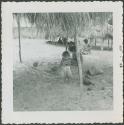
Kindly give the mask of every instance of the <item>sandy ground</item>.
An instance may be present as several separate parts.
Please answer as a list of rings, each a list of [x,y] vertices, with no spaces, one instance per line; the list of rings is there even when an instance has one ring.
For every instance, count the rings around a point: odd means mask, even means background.
[[[113,66],[112,68],[113,63],[113,59],[112,51],[92,51],[91,55],[84,56],[84,68],[90,67],[91,65],[95,65],[96,67],[100,67],[105,73],[98,75],[92,77],[92,80],[95,85],[94,86],[90,85],[83,85],[83,88],[80,88],[79,83],[78,70],[77,66],[71,66],[72,73],[73,75],[73,79],[65,82],[61,76],[60,73],[61,70],[59,66],[61,59],[61,54],[65,48],[46,44],[43,40],[32,40],[26,39],[28,40],[22,40],[22,55],[23,63],[21,64],[19,63],[18,54],[18,42],[16,39],[14,42],[14,56],[13,61],[14,65],[13,76],[14,81],[13,82],[13,103],[15,111],[68,111],[72,110],[79,111],[90,110],[88,111],[95,110],[112,110],[113,106]],[[33,68],[32,65],[36,60],[39,64],[37,68]]]

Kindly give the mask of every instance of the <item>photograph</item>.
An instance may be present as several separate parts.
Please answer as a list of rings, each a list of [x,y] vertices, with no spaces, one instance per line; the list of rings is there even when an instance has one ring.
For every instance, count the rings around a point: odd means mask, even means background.
[[[13,13],[13,40],[14,44],[13,77],[13,107],[14,111],[78,111],[89,110],[87,111],[98,110],[113,110],[113,14],[109,12],[80,12],[78,13]]]
[[[114,123],[123,122],[123,46],[123,24],[122,22],[123,6],[122,2],[2,2],[2,11],[1,15],[2,19],[2,35],[1,33],[2,41],[2,116],[2,122],[5,123],[82,123]]]

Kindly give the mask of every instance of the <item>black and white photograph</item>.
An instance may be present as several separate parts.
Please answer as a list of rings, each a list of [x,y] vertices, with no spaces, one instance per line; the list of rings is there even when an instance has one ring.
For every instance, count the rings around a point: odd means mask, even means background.
[[[13,82],[13,105],[14,111],[58,111],[68,111],[73,110],[77,111],[88,110],[112,110],[113,108],[113,50],[112,46],[113,42],[113,17],[112,13],[106,12],[81,12],[77,13],[13,13],[13,39],[14,43]]]
[[[62,118],[65,112],[65,117],[61,121],[65,123],[66,115],[69,123],[69,113],[73,113],[76,116],[75,112],[81,112],[86,117],[84,121],[88,123],[88,114],[95,119],[94,115],[96,111],[97,117],[101,117],[97,120],[103,122],[112,122],[111,118],[118,118],[114,122],[123,120],[122,105],[123,100],[122,83],[123,79],[122,68],[123,45],[122,34],[122,3],[120,2],[115,3],[111,2],[106,3],[102,2],[98,3],[92,2],[87,2],[86,4],[82,2],[59,3],[53,2],[53,4],[49,3],[36,2],[36,3],[30,2],[8,3],[3,3],[2,28],[2,34],[3,44],[2,48],[3,78],[3,98],[2,96],[3,104],[3,118],[6,124],[7,119],[6,115],[7,111],[6,107],[8,106],[8,110],[19,118],[14,122],[14,118],[11,114],[10,122],[15,123],[23,122],[26,123],[26,116],[31,113],[42,113],[43,121],[47,124],[47,117],[49,122],[55,122],[52,118],[54,114],[60,119]],[[39,121],[40,116],[37,114],[27,118],[29,123]],[[83,117],[78,114],[77,122],[82,121]],[[72,122],[76,122],[76,118],[72,118]],[[45,112],[48,113],[54,113],[46,116]],[[10,7],[10,11],[4,8]],[[91,123],[96,121],[91,119]],[[97,113],[101,112],[100,116],[97,114]],[[107,118],[107,112],[110,117]],[[59,111],[58,116],[56,113]],[[116,114],[115,110],[117,111],[117,116]],[[113,113],[113,116],[109,115]],[[43,116],[43,111],[45,115]],[[35,121],[35,116],[37,117]],[[101,5],[101,8],[98,6]]]

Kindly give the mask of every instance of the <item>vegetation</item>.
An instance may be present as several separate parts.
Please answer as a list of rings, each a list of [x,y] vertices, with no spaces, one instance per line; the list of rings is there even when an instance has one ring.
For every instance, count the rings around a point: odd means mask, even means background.
[[[51,40],[55,40],[56,36],[59,35],[63,35],[68,39],[70,36],[71,38],[73,37],[76,47],[76,53],[77,57],[78,65],[80,80],[80,85],[81,87],[83,82],[82,63],[82,57],[80,53],[80,47],[78,39],[79,37],[84,36],[89,38],[93,37],[95,38],[99,36],[103,39],[108,31],[107,29],[105,24],[108,24],[112,25],[112,19],[110,21],[110,17],[111,19],[112,17],[112,13],[96,12],[94,13],[87,12],[83,13],[22,13],[16,13],[14,14],[14,18],[17,20],[19,37],[19,52],[20,62],[22,62],[21,55],[20,33],[20,24],[21,18],[22,18],[29,22],[31,25],[36,27],[37,31],[37,36],[39,32],[45,32],[46,36],[47,37]],[[66,44],[66,48],[67,50],[67,46]]]

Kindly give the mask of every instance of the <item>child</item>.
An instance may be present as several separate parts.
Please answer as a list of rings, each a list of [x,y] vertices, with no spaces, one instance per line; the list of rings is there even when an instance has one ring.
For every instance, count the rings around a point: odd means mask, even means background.
[[[65,80],[68,80],[72,78],[72,73],[70,68],[71,62],[71,60],[70,55],[68,51],[64,51],[62,55],[62,59],[61,63],[62,69],[62,75]]]
[[[91,47],[89,43],[88,44],[88,39],[84,39],[84,43],[82,53],[83,55],[87,55],[88,54],[92,52],[90,51],[91,49]]]

